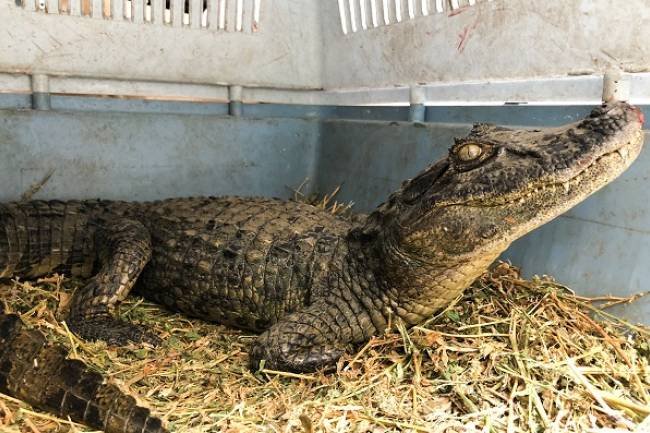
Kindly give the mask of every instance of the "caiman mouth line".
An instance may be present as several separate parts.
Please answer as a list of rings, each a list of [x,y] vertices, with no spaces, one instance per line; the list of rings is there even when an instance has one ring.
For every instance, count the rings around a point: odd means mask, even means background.
[[[574,176],[564,181],[556,182],[548,182],[536,187],[529,187],[511,192],[505,195],[488,198],[474,199],[458,204],[479,207],[491,207],[518,203],[523,203],[534,195],[541,194],[545,192],[554,192],[557,190],[563,190],[565,194],[569,194],[572,189],[581,184],[586,174],[593,172],[594,167],[601,165],[607,159],[611,159],[613,156],[618,155],[621,163],[626,164],[629,159],[629,148],[633,143],[630,140],[615,150],[603,154],[596,159]]]

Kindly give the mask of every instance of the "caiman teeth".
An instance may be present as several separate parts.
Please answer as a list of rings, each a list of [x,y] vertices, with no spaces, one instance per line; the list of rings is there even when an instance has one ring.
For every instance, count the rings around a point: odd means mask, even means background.
[[[570,187],[569,182],[564,182],[563,185],[565,193],[569,193]]]
[[[616,151],[623,160],[623,161],[627,161],[629,153],[627,148],[620,148]]]

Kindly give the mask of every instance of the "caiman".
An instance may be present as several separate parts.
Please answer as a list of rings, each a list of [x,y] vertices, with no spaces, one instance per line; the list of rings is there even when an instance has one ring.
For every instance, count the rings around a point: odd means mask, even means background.
[[[0,204],[0,278],[33,278],[53,272],[89,279],[73,296],[67,324],[80,337],[120,345],[130,341],[157,344],[160,339],[144,328],[116,319],[116,308],[134,288],[137,293],[170,309],[199,318],[261,333],[250,349],[250,366],[257,369],[263,359],[267,368],[305,372],[333,366],[345,351],[383,332],[392,322],[401,321],[408,326],[419,324],[455,299],[516,239],[571,208],[622,173],[639,154],[643,144],[642,111],[625,103],[615,101],[594,109],[586,119],[563,127],[523,130],[478,123],[465,138],[457,139],[446,156],[406,182],[363,221],[354,225],[307,204],[270,199],[229,197],[181,198],[143,203],[108,201],[37,201]],[[113,433],[166,431],[158,420],[79,361],[66,359],[65,349],[48,343],[38,331],[28,330],[15,315],[0,314],[0,391],[21,398],[36,406]]]

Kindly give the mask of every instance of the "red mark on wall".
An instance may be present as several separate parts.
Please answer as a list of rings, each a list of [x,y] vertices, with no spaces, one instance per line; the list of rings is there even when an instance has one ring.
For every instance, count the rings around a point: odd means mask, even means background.
[[[460,14],[465,11],[469,9],[469,6],[464,6],[460,8],[455,10],[454,10],[448,14],[448,17],[452,17]]]
[[[465,48],[470,36],[471,31],[477,27],[479,20],[478,16],[474,23],[465,27],[462,32],[458,35],[459,37],[459,42],[457,46],[458,53],[462,53]]]
[[[463,32],[459,34],[459,42],[457,47],[458,53],[462,53],[464,49],[469,38],[470,28],[469,26],[466,26],[463,31]]]

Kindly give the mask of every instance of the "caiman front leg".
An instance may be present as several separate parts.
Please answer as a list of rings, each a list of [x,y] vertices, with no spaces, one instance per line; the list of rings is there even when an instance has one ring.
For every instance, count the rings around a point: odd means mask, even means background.
[[[116,318],[116,306],[126,298],[144,267],[150,259],[152,250],[149,232],[140,222],[128,219],[118,219],[120,220],[96,222],[95,242],[100,269],[85,287],[76,292],[72,300],[68,324],[71,330],[82,338],[90,340],[103,340],[112,345],[123,345],[130,341],[149,343],[155,345],[160,342],[160,338],[137,326]]]
[[[251,370],[259,370],[261,361],[264,360],[264,368],[275,370],[302,372],[311,372],[322,368],[329,369],[334,368],[339,358],[353,346],[368,340],[385,329],[386,321],[381,313],[369,314],[368,306],[359,301],[358,297],[333,294],[326,298],[318,300],[309,306],[287,316],[258,337],[251,348],[250,357]]]

